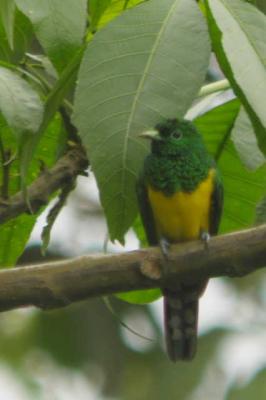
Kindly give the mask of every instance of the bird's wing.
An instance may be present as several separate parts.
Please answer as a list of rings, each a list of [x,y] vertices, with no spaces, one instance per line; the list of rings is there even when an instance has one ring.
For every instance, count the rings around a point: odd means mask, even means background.
[[[218,232],[220,222],[223,208],[223,202],[224,192],[222,183],[220,178],[219,175],[216,175],[214,185],[214,189],[212,195],[211,201],[210,216],[210,226],[209,230],[211,235],[216,235]]]
[[[153,213],[148,199],[147,186],[145,181],[143,177],[141,176],[138,181],[136,187],[139,209],[142,221],[146,234],[147,240],[149,244],[149,245],[153,246],[158,244],[158,238],[156,234],[156,230]]]

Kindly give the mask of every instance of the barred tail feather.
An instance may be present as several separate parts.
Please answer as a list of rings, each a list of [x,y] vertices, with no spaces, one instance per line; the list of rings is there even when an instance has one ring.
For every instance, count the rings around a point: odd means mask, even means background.
[[[164,289],[164,316],[166,345],[169,357],[172,361],[185,360],[190,360],[195,356],[197,345],[197,334],[198,312],[198,291],[195,291],[195,288],[183,288],[180,290]]]

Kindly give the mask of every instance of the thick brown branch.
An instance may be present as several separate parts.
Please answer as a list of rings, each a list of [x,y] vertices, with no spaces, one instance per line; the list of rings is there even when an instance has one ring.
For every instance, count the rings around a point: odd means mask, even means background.
[[[159,287],[163,287],[166,277],[162,278],[161,273],[162,260],[160,250],[156,248],[141,250],[115,255],[85,256],[75,259],[49,263],[37,266],[23,267],[0,271],[0,311],[6,310],[27,305],[33,305],[43,308],[56,308],[94,296],[100,296],[122,291]],[[174,282],[190,278],[205,278],[221,276],[241,276],[254,271],[266,265],[266,224],[257,228],[216,237],[212,238],[209,243],[208,249],[199,241],[176,245],[171,250],[169,267],[167,278]]]
[[[28,199],[31,206],[31,211],[37,212],[41,206],[46,205],[49,201],[50,195],[61,188],[67,183],[80,174],[88,167],[88,162],[84,151],[81,146],[77,145],[70,150],[50,169],[44,170],[41,174],[28,188]],[[0,201],[0,222],[1,224],[11,219],[16,217],[25,212],[29,212],[28,204],[22,192],[19,192],[7,201]]]

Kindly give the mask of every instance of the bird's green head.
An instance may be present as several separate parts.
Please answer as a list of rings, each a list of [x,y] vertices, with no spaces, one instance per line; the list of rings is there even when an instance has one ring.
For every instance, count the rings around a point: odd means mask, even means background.
[[[143,132],[140,136],[151,140],[152,144],[151,147],[152,153],[161,154],[161,155],[178,154],[182,153],[184,151],[188,151],[191,147],[198,146],[203,144],[201,136],[192,122],[184,119],[167,119],[162,122],[157,124],[154,129]]]

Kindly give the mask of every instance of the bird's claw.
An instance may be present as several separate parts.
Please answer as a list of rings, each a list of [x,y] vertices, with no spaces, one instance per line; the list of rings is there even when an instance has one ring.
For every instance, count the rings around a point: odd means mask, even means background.
[[[169,259],[169,255],[170,243],[166,240],[168,239],[162,238],[160,240],[160,246],[162,253],[164,257],[168,262]]]
[[[168,270],[169,254],[170,244],[168,240],[164,238],[161,238],[159,243],[162,254],[164,258],[164,262],[162,264],[162,274],[163,276],[167,276],[168,274]]]
[[[200,235],[200,238],[204,244],[205,249],[208,250],[209,246],[210,236],[209,232],[205,231],[202,231]]]

